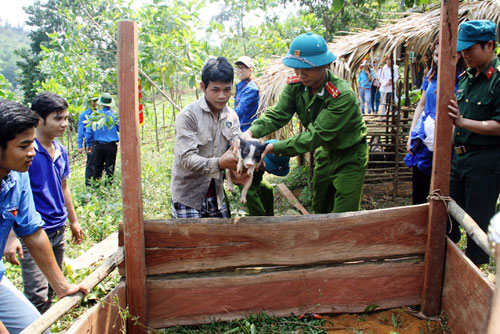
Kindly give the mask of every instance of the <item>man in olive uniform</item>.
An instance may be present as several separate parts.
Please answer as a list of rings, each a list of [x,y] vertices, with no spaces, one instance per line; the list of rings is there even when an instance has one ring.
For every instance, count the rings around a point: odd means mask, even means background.
[[[289,52],[283,59],[283,64],[294,69],[296,75],[288,79],[288,83],[283,90],[276,104],[268,109],[261,117],[253,122],[249,130],[243,136],[260,138],[286,125],[295,113],[307,130],[288,139],[268,145],[264,154],[271,153],[280,156],[293,156],[314,151],[316,163],[313,176],[313,209],[315,213],[343,212],[359,210],[363,185],[368,161],[368,146],[366,142],[367,129],[361,114],[358,100],[349,83],[334,76],[328,67],[336,58],[328,49],[325,40],[317,34],[307,33],[297,37],[292,41]]]
[[[490,21],[482,20],[465,22],[460,25],[458,36],[457,51],[461,52],[468,69],[461,76],[458,86],[456,100],[451,100],[448,107],[449,115],[453,120],[455,126],[454,137],[454,148],[455,152],[452,163],[450,178],[450,195],[479,225],[486,233],[489,221],[495,213],[495,206],[498,198],[500,187],[500,61],[495,57],[496,24]],[[477,265],[489,263],[489,257],[468,236],[467,256]],[[457,243],[460,239],[460,231],[456,223],[451,230],[450,237]]]

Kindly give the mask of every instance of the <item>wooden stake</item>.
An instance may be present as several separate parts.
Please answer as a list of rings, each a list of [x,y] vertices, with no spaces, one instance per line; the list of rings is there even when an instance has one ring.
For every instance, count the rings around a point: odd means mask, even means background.
[[[298,200],[289,189],[285,184],[278,184],[277,187],[280,193],[296,208],[304,215],[309,215],[310,213],[305,208]]]
[[[456,52],[458,21],[458,0],[442,0],[441,5],[441,21],[439,37],[439,62],[435,133],[434,152],[431,187],[432,192],[438,192],[445,196],[449,194],[449,175],[451,164],[451,153],[452,121],[448,114],[449,101],[454,97],[454,91],[456,76]],[[445,253],[445,234],[447,219],[446,207],[443,201],[433,198],[430,202],[424,276],[423,288],[421,300],[421,311],[427,316],[437,316],[440,312],[443,276]]]
[[[132,334],[146,333],[145,328],[147,317],[145,249],[142,198],[140,155],[139,120],[138,115],[139,106],[138,93],[138,49],[137,24],[132,21],[123,21],[118,23],[118,76],[120,123],[120,137],[121,145],[123,209],[126,270],[126,278],[127,302],[131,317],[128,321],[127,333]]]

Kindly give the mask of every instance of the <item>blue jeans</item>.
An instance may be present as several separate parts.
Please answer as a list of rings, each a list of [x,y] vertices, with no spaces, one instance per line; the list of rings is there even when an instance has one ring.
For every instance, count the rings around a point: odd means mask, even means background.
[[[372,85],[371,90],[372,101],[371,105],[372,109],[375,114],[378,113],[380,103],[380,99],[381,95],[378,87],[376,87]]]
[[[28,300],[4,275],[0,280],[0,319],[4,325],[11,334],[18,334],[20,333],[33,322],[39,318],[40,314],[37,310]],[[44,334],[49,334],[48,329]]]
[[[365,103],[366,103],[368,114],[371,114],[372,110],[372,103],[371,92],[371,88],[359,88],[359,93],[361,101],[361,111],[363,115],[364,113],[365,107]]]

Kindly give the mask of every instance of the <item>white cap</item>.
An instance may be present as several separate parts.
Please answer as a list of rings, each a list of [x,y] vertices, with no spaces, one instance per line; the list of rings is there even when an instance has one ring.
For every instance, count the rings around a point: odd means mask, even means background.
[[[250,57],[246,56],[243,56],[239,58],[235,63],[237,65],[238,63],[242,63],[243,64],[249,68],[253,68],[253,61]]]

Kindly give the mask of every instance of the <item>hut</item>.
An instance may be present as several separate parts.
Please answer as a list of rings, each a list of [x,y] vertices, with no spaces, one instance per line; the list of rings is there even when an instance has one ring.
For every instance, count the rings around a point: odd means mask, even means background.
[[[438,38],[440,19],[440,8],[423,13],[404,13],[401,18],[394,20],[388,20],[387,24],[372,31],[363,30],[343,36],[336,36],[332,42],[328,43],[329,50],[337,56],[337,60],[332,64],[331,69],[336,75],[354,83],[359,71],[359,66],[364,59],[370,58],[377,68],[385,55],[393,54],[402,71],[402,80],[396,92],[399,102],[390,106],[389,111],[385,117],[380,117],[365,115],[365,120],[369,131],[368,138],[371,143],[370,152],[370,162],[367,173],[365,183],[384,182],[393,182],[393,196],[397,195],[399,183],[411,180],[411,172],[402,161],[406,153],[406,143],[414,107],[409,104],[411,87],[410,80],[411,66],[410,51],[416,54],[424,54],[431,44]],[[268,107],[274,104],[285,84],[288,77],[294,75],[293,69],[287,67],[282,64],[280,59],[274,59],[264,71],[263,75],[256,79],[260,88],[260,103],[258,113],[262,112]],[[467,20],[486,19],[493,21],[500,27],[500,0],[490,1],[460,2],[458,18],[459,23]],[[284,138],[297,131],[301,131],[300,125],[296,126],[297,120],[294,125],[287,127],[284,133],[277,133],[277,137]],[[401,95],[404,95],[405,106],[401,106]],[[313,164],[309,155],[309,164]]]

